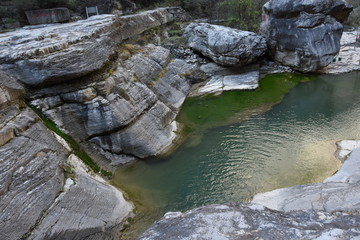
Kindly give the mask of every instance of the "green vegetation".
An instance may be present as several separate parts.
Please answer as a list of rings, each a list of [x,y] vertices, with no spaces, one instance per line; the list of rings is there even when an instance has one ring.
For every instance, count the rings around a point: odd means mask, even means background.
[[[210,95],[188,98],[185,102],[178,120],[185,124],[185,133],[189,133],[193,131],[223,124],[229,122],[235,113],[240,113],[249,109],[254,109],[269,104],[275,104],[281,101],[285,94],[289,92],[294,86],[303,81],[308,81],[314,78],[300,75],[290,74],[274,74],[263,78],[260,82],[260,87],[254,91],[231,91],[222,93],[220,96]]]
[[[219,12],[220,12],[225,16],[222,18],[226,19],[225,25],[236,28],[252,31],[258,31],[260,22],[261,22],[262,6],[265,1],[259,0],[225,0],[220,4],[219,8]]]
[[[111,175],[113,174],[100,168],[91,158],[85,151],[83,151],[76,141],[69,135],[64,133],[59,129],[57,127],[55,123],[49,119],[42,113],[40,109],[39,109],[34,106],[30,105],[30,106],[34,111],[41,119],[46,127],[61,137],[69,144],[73,151],[76,156],[82,160],[85,164],[91,168],[94,172],[102,174],[104,176],[109,177],[113,176]]]

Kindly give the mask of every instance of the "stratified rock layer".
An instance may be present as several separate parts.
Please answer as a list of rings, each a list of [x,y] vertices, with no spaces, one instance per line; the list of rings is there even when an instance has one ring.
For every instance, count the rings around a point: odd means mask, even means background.
[[[178,59],[171,60],[169,50],[150,44],[137,50],[140,51],[131,56],[127,60],[118,62],[116,69],[106,78],[102,80],[79,85],[77,90],[66,87],[54,87],[46,93],[44,93],[45,97],[38,97],[30,103],[43,110],[46,116],[52,120],[61,128],[88,147],[89,153],[97,158],[105,158],[103,167],[112,170],[112,168],[138,158],[143,158],[160,154],[167,151],[171,146],[176,136],[177,125],[175,118],[190,89],[190,82],[185,78],[194,69],[194,65]],[[46,96],[52,91],[56,92],[56,96]],[[40,94],[45,91],[41,89]]]
[[[299,1],[287,0],[271,0],[264,5],[263,10],[263,22],[261,27],[261,31],[267,39],[269,51],[275,60],[298,71],[305,72],[313,72],[330,64],[338,53],[340,48],[340,40],[343,29],[342,23],[352,10],[352,6],[341,0],[303,0]]]
[[[132,205],[127,202],[119,191],[94,174],[90,175],[88,170],[77,158],[70,154],[70,149],[64,146],[42,123],[36,114],[30,109],[26,107],[22,100],[24,91],[20,85],[12,78],[0,71],[0,196],[0,239],[84,239],[113,239],[122,227],[122,223],[131,212]]]
[[[216,63],[227,66],[240,65],[245,65],[255,61],[259,57],[265,54],[267,47],[265,38],[254,33],[230,28],[222,26],[213,25],[205,23],[191,23],[186,27],[184,35],[188,42],[188,46],[210,58]]]
[[[150,29],[179,19],[184,12],[179,8],[162,8],[144,12],[139,14],[120,17],[113,15],[99,15],[91,17],[87,19],[71,23],[36,27],[25,27],[14,32],[4,33],[0,41],[0,68],[15,76],[24,83],[31,86],[38,86],[49,85],[80,77],[100,69],[109,61],[114,52],[114,47],[122,41]]]
[[[325,239],[329,240],[342,239],[349,239],[360,236],[359,224],[360,218],[359,214],[350,215],[342,212],[331,214],[325,212],[303,211],[299,211],[286,214],[281,212],[268,209],[256,204],[240,204],[212,205],[195,209],[184,213],[168,213],[137,239],[142,240],[154,240],[161,239],[174,240],[178,239],[187,240],[191,240],[195,239],[200,240],[219,239],[224,240],[247,239],[262,239],[266,240],[275,239],[279,240],[302,239]]]

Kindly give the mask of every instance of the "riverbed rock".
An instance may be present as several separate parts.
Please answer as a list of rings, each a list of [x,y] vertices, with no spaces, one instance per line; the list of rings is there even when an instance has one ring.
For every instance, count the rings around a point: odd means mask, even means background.
[[[148,11],[138,14],[125,16],[105,15],[101,15],[93,16],[85,20],[64,24],[45,25],[25,27],[14,32],[4,33],[0,41],[0,67],[17,78],[24,83],[30,86],[42,86],[65,82],[88,74],[103,68],[110,59],[115,53],[115,46],[121,41],[132,37],[152,28],[174,21],[179,18],[184,11],[179,8],[162,8],[154,10]]]
[[[200,70],[207,75],[209,79],[206,83],[201,85],[196,91],[193,91],[192,95],[196,96],[211,93],[220,93],[224,91],[237,90],[253,90],[259,87],[260,74],[258,65],[251,65],[240,67],[225,67],[218,65],[214,63],[211,63],[200,66]]]
[[[137,240],[146,240],[165,239],[169,240],[182,239],[186,240],[195,239],[203,240],[214,239],[230,240],[231,239],[263,239],[267,240],[274,239],[284,240],[295,239],[354,239],[360,236],[359,225],[360,215],[357,213],[350,215],[344,212],[339,212],[332,214],[326,212],[302,211],[292,212],[288,214],[268,209],[260,205],[252,204],[233,203],[235,204],[217,205],[212,205],[191,210],[184,213],[168,213],[159,221],[141,235]]]
[[[230,28],[222,26],[213,25],[205,23],[190,23],[185,29],[184,37],[187,39],[188,46],[197,51],[210,58],[215,62],[221,65],[229,66],[238,65],[245,65],[255,61],[261,56],[264,55],[267,48],[265,38],[254,33]]]
[[[271,0],[264,5],[263,10],[263,22],[261,26],[261,31],[267,39],[270,53],[275,60],[298,71],[305,72],[312,72],[322,68],[330,64],[338,53],[340,48],[340,39],[343,31],[343,27],[341,23],[345,20],[352,10],[352,6],[341,0],[317,0],[303,1],[281,0]]]

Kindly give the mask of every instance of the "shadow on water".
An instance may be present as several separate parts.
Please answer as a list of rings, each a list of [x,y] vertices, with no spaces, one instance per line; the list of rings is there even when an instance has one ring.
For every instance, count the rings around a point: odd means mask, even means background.
[[[334,156],[336,140],[360,138],[360,129],[354,120],[360,117],[360,81],[358,72],[334,76],[321,75],[316,77],[287,74],[275,74],[264,78],[259,89],[254,91],[239,91],[227,92],[219,96],[207,96],[187,99],[178,120],[185,125],[185,133],[188,137],[185,143],[175,152],[163,161],[142,161],[121,170],[114,175],[113,183],[126,192],[131,200],[135,201],[139,213],[133,224],[123,233],[123,239],[133,239],[167,211],[182,211],[208,204],[250,200],[256,193],[289,186],[320,181],[336,172],[340,165]]]

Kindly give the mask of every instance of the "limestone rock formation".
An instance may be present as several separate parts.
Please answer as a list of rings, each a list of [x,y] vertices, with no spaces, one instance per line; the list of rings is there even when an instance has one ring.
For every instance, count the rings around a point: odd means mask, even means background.
[[[271,0],[264,5],[263,10],[263,22],[261,27],[261,31],[267,39],[270,53],[275,60],[298,71],[305,72],[313,72],[330,64],[338,53],[340,48],[340,40],[343,29],[342,23],[347,17],[352,10],[352,6],[341,0],[313,0],[307,1],[303,0],[299,1],[285,0]]]
[[[71,23],[36,27],[25,27],[15,32],[3,33],[0,42],[0,68],[15,76],[24,83],[31,86],[40,86],[60,83],[89,74],[104,67],[114,53],[114,47],[122,41],[150,29],[179,19],[184,11],[179,8],[162,8],[133,15],[116,17],[115,15],[99,15],[83,20]]]
[[[184,35],[188,42],[188,46],[197,51],[210,58],[215,62],[221,65],[229,66],[238,65],[245,65],[250,63],[256,61],[258,57],[264,55],[267,48],[265,38],[254,33],[230,28],[222,26],[213,25],[205,23],[190,23],[185,29]]]
[[[70,154],[70,149],[44,126],[36,114],[23,103],[24,91],[20,85],[12,78],[0,71],[0,196],[0,239],[72,239],[76,238],[89,239],[113,239],[121,228],[124,220],[131,213],[132,205],[125,200],[121,192],[109,185],[103,180],[84,166],[76,157]]]
[[[8,74],[18,79],[31,89],[29,96],[31,104],[37,107],[63,131],[77,140],[87,152],[105,168],[111,171],[118,166],[138,158],[142,158],[162,153],[171,147],[177,128],[175,117],[190,90],[190,82],[187,78],[195,66],[179,59],[171,60],[169,50],[152,45],[144,47],[136,46],[136,51],[129,50],[119,43],[124,40],[173,21],[180,20],[187,16],[181,8],[162,8],[126,16],[104,15],[94,16],[86,20],[65,24],[23,28],[17,31],[4,34],[0,41],[0,67]],[[124,45],[130,48],[132,44]]]
[[[260,74],[258,65],[251,65],[244,67],[240,68],[236,67],[223,67],[218,65],[214,63],[210,63],[201,66],[200,69],[211,79],[202,86],[192,95],[200,95],[210,93],[215,93],[232,90],[251,90],[256,89],[259,85]]]
[[[35,96],[31,104],[40,108],[48,118],[54,121],[57,125],[76,139],[86,145],[95,159],[105,158],[104,167],[110,170],[114,167],[132,161],[134,157],[141,158],[157,155],[168,150],[176,136],[177,124],[175,120],[176,115],[190,90],[190,81],[185,78],[194,69],[194,65],[189,64],[182,60],[176,59],[170,61],[170,51],[164,48],[149,44],[124,61],[119,61],[116,70],[103,80],[83,84],[72,90],[67,87],[50,88],[58,95],[48,96],[50,91],[41,90],[40,92],[47,92],[44,97]]]
[[[350,215],[343,212],[339,212],[332,214],[326,212],[302,211],[292,212],[288,214],[268,209],[258,204],[248,204],[234,203],[236,204],[218,205],[212,205],[195,209],[184,213],[168,213],[160,220],[138,238],[138,240],[148,240],[165,239],[170,240],[181,239],[185,240],[196,239],[200,240],[217,239],[229,240],[238,239],[262,239],[266,240],[275,239],[281,240],[304,239],[354,239],[360,236],[359,223],[360,219],[360,215],[357,213]]]

